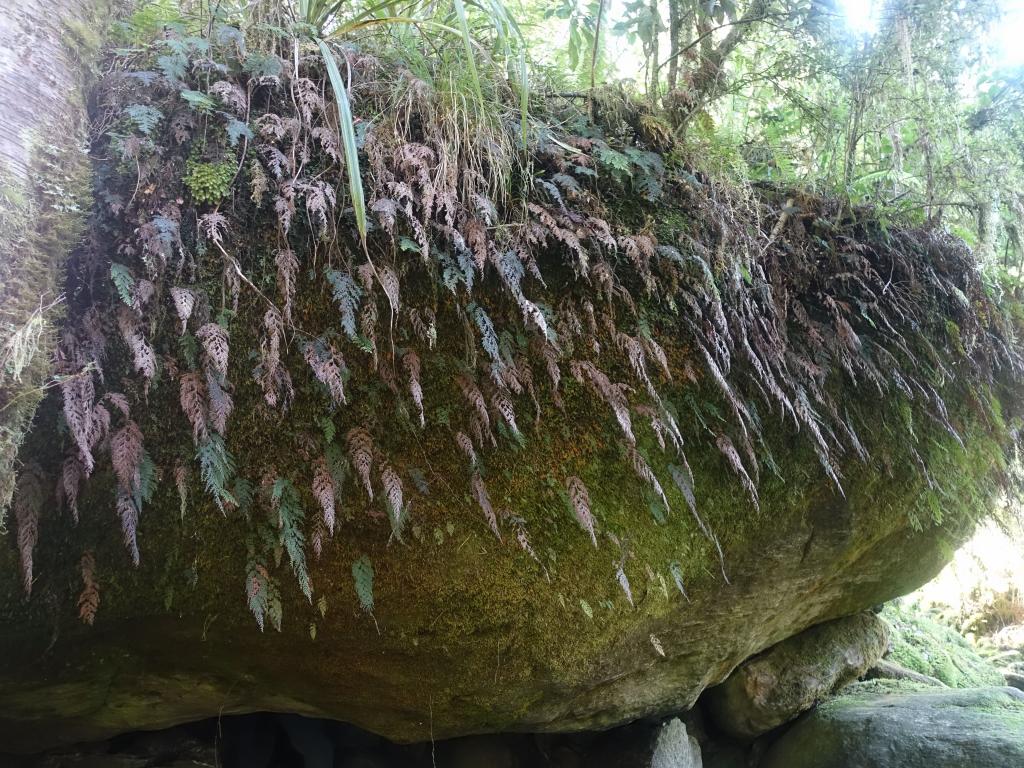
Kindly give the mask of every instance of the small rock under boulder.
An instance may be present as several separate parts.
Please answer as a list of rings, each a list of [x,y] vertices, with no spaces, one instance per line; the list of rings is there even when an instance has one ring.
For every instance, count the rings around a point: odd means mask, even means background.
[[[863,613],[818,625],[778,644],[740,665],[724,683],[709,690],[705,695],[707,709],[716,725],[728,734],[743,738],[755,738],[791,720],[833,691],[860,676],[880,659],[888,644],[887,625],[873,613]]]
[[[1012,688],[940,689],[909,683],[878,680],[855,684],[799,721],[776,742],[760,764],[760,768],[1007,768],[1024,765],[1024,693]]]
[[[598,744],[592,756],[594,768],[702,768],[701,750],[696,739],[687,732],[686,726],[679,718],[674,718],[653,729],[637,724],[610,732],[609,738]]]

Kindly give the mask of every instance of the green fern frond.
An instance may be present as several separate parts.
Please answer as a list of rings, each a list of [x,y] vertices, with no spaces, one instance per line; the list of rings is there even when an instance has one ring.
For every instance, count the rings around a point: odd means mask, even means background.
[[[286,478],[278,478],[274,483],[272,489],[272,502],[278,517],[278,536],[280,545],[283,546],[289,557],[293,571],[303,593],[311,603],[312,588],[306,563],[305,550],[305,538],[302,528],[305,518],[305,513],[298,493],[291,481]]]

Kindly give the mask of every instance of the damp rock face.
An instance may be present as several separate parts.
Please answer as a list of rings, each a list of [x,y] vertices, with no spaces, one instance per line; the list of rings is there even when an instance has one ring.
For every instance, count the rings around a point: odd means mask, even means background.
[[[807,715],[786,732],[767,754],[761,764],[764,768],[843,768],[869,765],[878,768],[957,768],[968,766],[975,768],[997,768],[1024,764],[1024,693],[1012,688],[936,689],[905,682],[881,687],[874,681],[852,685],[842,694]]]
[[[743,738],[754,738],[791,720],[837,689],[861,676],[880,659],[888,644],[888,631],[886,623],[872,612],[863,613],[818,625],[782,642],[743,664],[723,683],[707,692],[706,703],[717,725],[731,735]]]

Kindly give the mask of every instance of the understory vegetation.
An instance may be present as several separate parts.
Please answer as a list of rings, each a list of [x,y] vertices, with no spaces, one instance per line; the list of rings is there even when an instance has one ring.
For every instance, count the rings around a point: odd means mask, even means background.
[[[48,440],[25,451],[12,508],[25,592],[33,592],[38,539],[77,526],[90,486],[100,485],[131,564],[139,565],[149,506],[156,494],[175,494],[180,517],[222,515],[246,521],[244,595],[259,627],[281,626],[283,591],[295,588],[312,604],[320,601],[309,564],[334,542],[348,509],[364,509],[408,545],[415,500],[437,481],[407,459],[407,444],[420,434],[442,434],[462,469],[443,483],[474,502],[480,524],[545,570],[529,513],[492,502],[489,455],[522,449],[565,415],[564,401],[586,402],[635,480],[641,514],[690,516],[728,578],[721,536],[703,512],[688,454],[713,451],[757,515],[761,474],[778,472],[769,437],[784,428],[799,431],[837,495],[844,492],[844,463],[876,461],[861,436],[873,417],[852,406],[850,395],[883,401],[900,422],[892,427],[927,490],[917,525],[937,524],[952,501],[922,455],[933,428],[962,444],[965,421],[979,422],[999,438],[983,457],[1006,484],[1013,419],[999,404],[1023,366],[1016,334],[1020,199],[1019,81],[999,80],[970,115],[957,89],[977,57],[962,62],[944,37],[981,29],[994,18],[950,2],[929,13],[895,1],[883,31],[866,44],[844,39],[823,3],[630,2],[616,32],[637,38],[648,73],[642,86],[616,83],[605,52],[613,33],[604,3],[506,8],[498,2],[338,4],[308,0],[293,3],[147,3],[114,25],[93,101],[94,206],[86,239],[70,261]],[[627,543],[604,525],[596,497],[580,475],[555,467],[558,494],[585,544],[613,552],[613,574],[631,604]],[[74,554],[78,614],[91,625],[101,608],[103,565],[85,536]],[[364,555],[350,565],[358,603],[372,617],[374,564]],[[573,43],[561,55],[535,49],[551,24],[569,25]],[[686,597],[681,564],[664,562],[664,577]]]

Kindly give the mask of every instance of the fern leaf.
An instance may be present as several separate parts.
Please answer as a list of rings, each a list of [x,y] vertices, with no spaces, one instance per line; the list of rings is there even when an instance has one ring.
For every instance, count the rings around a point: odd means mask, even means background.
[[[497,517],[482,477],[478,471],[474,471],[471,480],[471,486],[474,497],[484,513],[485,518],[498,539],[501,540],[501,536]]]
[[[333,535],[335,526],[335,489],[332,475],[324,458],[319,458],[315,464],[312,485],[313,494],[320,505],[323,516],[323,521],[329,535]]]
[[[277,286],[279,295],[283,298],[283,316],[286,323],[292,325],[292,309],[299,266],[298,261],[293,251],[289,249],[279,250],[274,260],[277,268]]]
[[[455,441],[457,445],[467,457],[470,463],[471,468],[476,468],[478,462],[472,441],[464,432],[458,431],[455,436]]]
[[[86,476],[90,475],[94,467],[94,461],[91,451],[91,437],[93,433],[92,419],[95,393],[92,375],[87,369],[79,373],[62,379],[60,384],[65,418],[72,436],[78,449],[84,466]]]
[[[202,379],[198,373],[191,372],[182,375],[179,384],[179,399],[181,407],[192,427],[194,440],[197,444],[206,439],[207,433],[205,398],[205,389]]]
[[[137,540],[137,530],[139,519],[139,509],[134,498],[125,488],[119,486],[116,497],[116,510],[121,523],[124,544],[130,555],[133,565],[137,567],[140,561],[140,557]]]
[[[408,510],[403,501],[403,487],[398,473],[386,463],[381,470],[381,484],[384,490],[387,510],[394,535],[400,541],[407,517]]]
[[[597,543],[594,518],[591,511],[589,493],[583,481],[578,476],[570,476],[566,482],[567,491],[577,520],[582,528],[590,534],[594,547],[597,548]]]
[[[179,497],[179,505],[180,519],[183,521],[187,511],[188,489],[188,470],[184,464],[179,461],[175,465],[174,476],[176,489]]]
[[[192,315],[195,305],[196,299],[195,294],[186,289],[178,287],[172,287],[170,291],[176,312],[181,323],[181,335],[186,333],[188,321]]]
[[[682,568],[680,563],[676,561],[670,562],[670,573],[677,588],[684,598],[690,603],[690,600],[684,586],[682,575]]]
[[[66,456],[62,464],[61,475],[59,486],[62,497],[66,502],[76,525],[79,521],[78,498],[79,489],[84,477],[84,468],[81,461],[76,455]]]
[[[95,576],[95,559],[92,551],[85,551],[82,556],[80,562],[80,568],[83,584],[83,588],[78,598],[77,604],[79,611],[79,619],[88,625],[93,626],[100,602],[100,594],[99,585]]]
[[[305,559],[305,539],[302,528],[305,518],[305,513],[298,493],[290,481],[284,478],[278,478],[273,485],[271,499],[278,517],[279,542],[287,553],[301,590],[311,603],[312,588]]]
[[[341,326],[350,339],[355,341],[358,336],[356,321],[362,296],[362,288],[346,273],[333,270],[326,270],[325,275],[332,287],[333,297],[341,314]]]
[[[208,399],[208,406],[207,410],[209,417],[210,425],[219,435],[224,436],[226,432],[227,421],[233,409],[233,400],[230,394],[225,390],[220,381],[213,371],[207,368],[206,373],[206,379]]]
[[[135,370],[141,374],[147,379],[152,379],[156,372],[156,354],[145,338],[142,332],[140,319],[137,313],[125,306],[118,307],[117,317],[118,325],[125,343],[132,352]]]
[[[222,514],[226,514],[225,503],[237,507],[237,501],[229,491],[227,487],[235,471],[234,459],[226,447],[222,436],[213,432],[198,444],[197,458],[200,463],[202,477],[208,492],[213,498],[218,508]]]
[[[465,398],[473,408],[484,434],[488,435],[493,443],[494,438],[490,428],[490,419],[488,410],[483,395],[477,387],[468,377],[460,375],[457,379],[456,382]]]
[[[506,424],[518,440],[522,441],[523,437],[516,423],[514,408],[513,404],[506,394],[500,390],[496,390],[492,396],[492,404],[496,410],[502,417]]]
[[[617,567],[616,572],[616,579],[620,587],[626,596],[630,606],[635,607],[630,583],[624,569],[624,565],[620,563]]]
[[[418,409],[421,429],[425,427],[425,418],[423,400],[423,393],[420,381],[421,367],[420,360],[415,351],[409,350],[402,359],[408,378],[409,391],[414,403]]]
[[[140,486],[139,472],[143,454],[143,435],[135,422],[131,421],[112,436],[110,445],[111,461],[120,486],[129,494],[138,493]]]
[[[685,461],[682,467],[670,463],[668,468],[675,484],[682,494],[699,528],[706,538],[715,546],[723,577],[728,584],[730,582],[726,573],[724,555],[719,540],[713,531],[707,526],[698,513],[693,488],[693,477],[689,465]]]
[[[207,323],[199,328],[196,332],[196,336],[202,344],[206,357],[207,364],[215,371],[222,381],[226,378],[228,370],[229,346],[228,332],[216,323]]]
[[[354,561],[352,567],[352,574],[356,593],[362,608],[365,612],[372,614],[374,607],[374,598],[373,591],[374,571],[371,561],[365,555]]]
[[[27,595],[31,595],[33,580],[34,550],[38,540],[38,531],[40,514],[44,498],[39,469],[34,465],[30,465],[19,473],[15,485],[13,500],[13,507],[17,529],[17,541],[21,563],[23,585]]]
[[[755,507],[759,511],[759,502],[756,488],[747,472],[737,451],[729,437],[721,432],[716,439],[716,445],[725,458],[730,467],[741,480]]]
[[[350,430],[346,437],[349,459],[355,472],[360,478],[370,500],[373,501],[373,494],[371,474],[373,459],[373,441],[368,431],[361,427],[357,427]]]
[[[314,373],[316,377],[328,390],[332,401],[336,406],[345,404],[344,381],[346,370],[344,361],[334,347],[322,338],[319,337],[311,341],[303,343],[304,358]]]
[[[633,445],[627,446],[627,454],[637,476],[650,485],[664,506],[666,512],[670,512],[671,508],[666,495],[658,479],[642,454]]]

